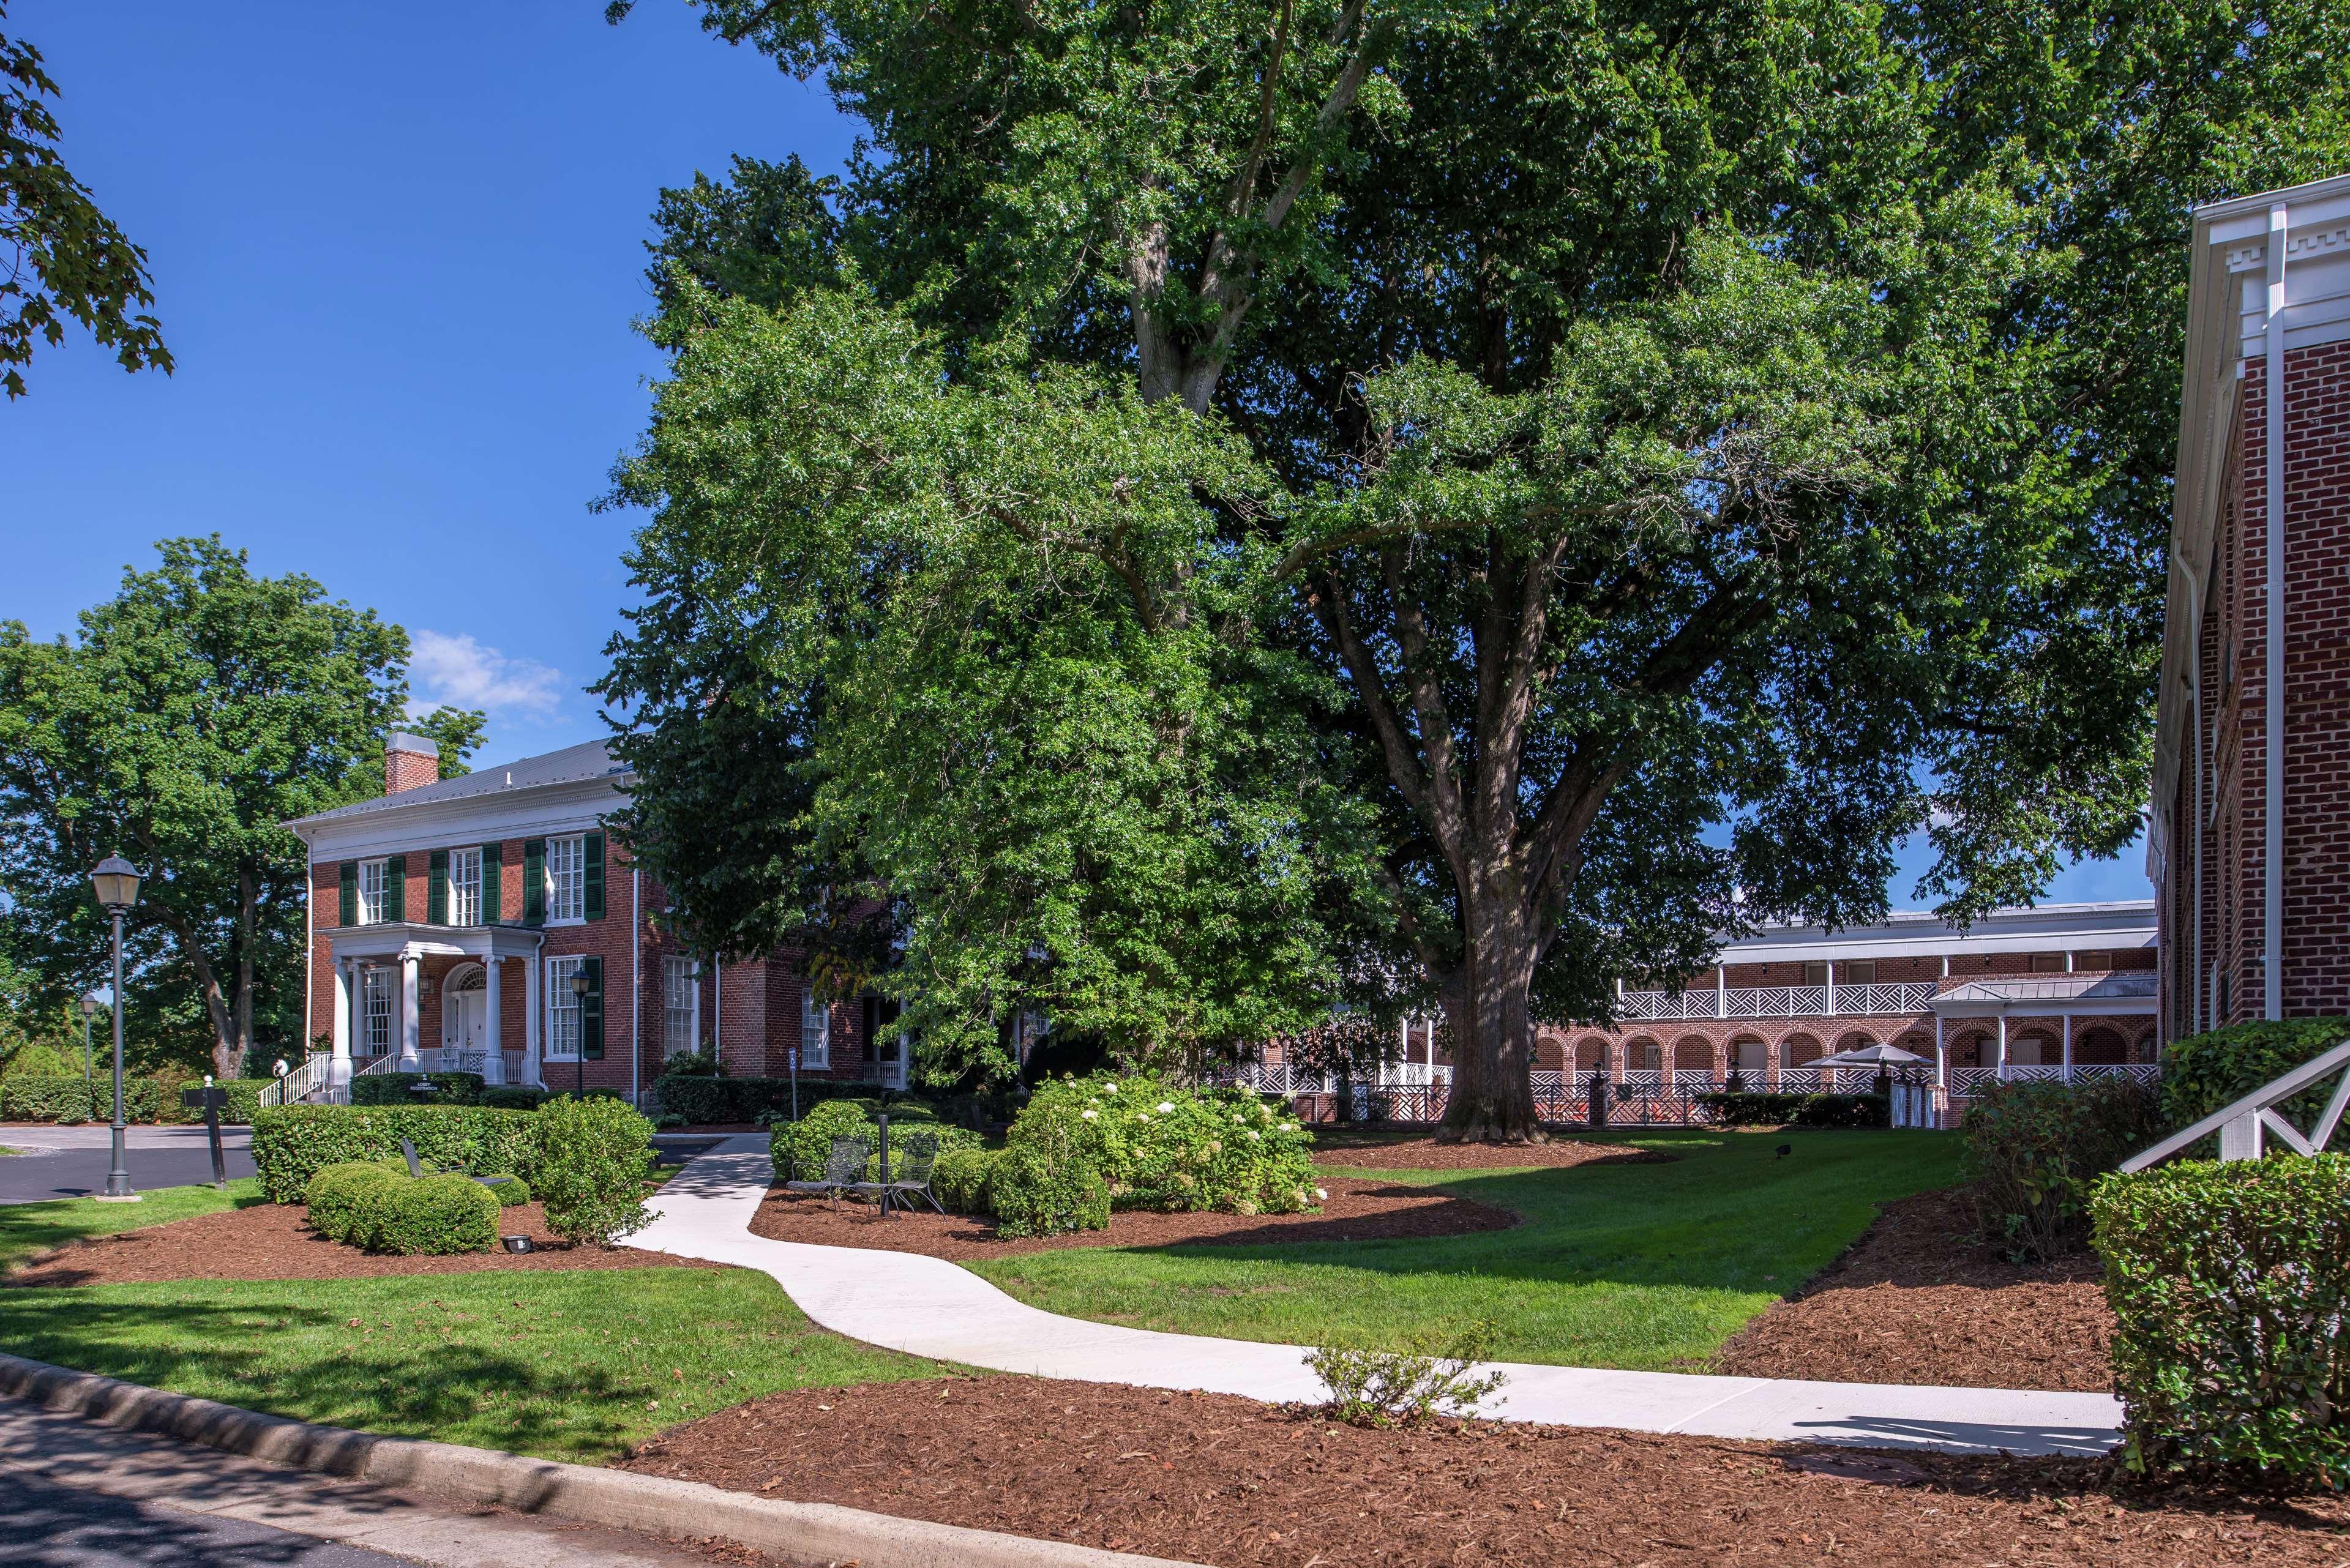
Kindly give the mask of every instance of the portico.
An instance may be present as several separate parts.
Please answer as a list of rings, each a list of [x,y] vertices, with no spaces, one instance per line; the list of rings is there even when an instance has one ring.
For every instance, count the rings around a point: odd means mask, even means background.
[[[329,1098],[341,1099],[354,1074],[369,1070],[479,1072],[487,1084],[541,1083],[543,1051],[538,956],[546,937],[540,929],[510,926],[451,927],[402,921],[322,929],[333,965],[333,1027],[326,1082]],[[512,963],[518,963],[523,992],[521,1050],[508,1049],[505,994]],[[427,989],[440,991],[440,1004],[431,1010],[440,1024],[428,1039],[424,1027]]]
[[[2042,1076],[2071,1082],[2084,1068],[2074,1061],[2076,1027],[2085,1018],[2105,1022],[2156,1015],[2158,1005],[2157,976],[2134,973],[2070,973],[1970,981],[1933,996],[1929,1004],[1933,1013],[1939,1085],[1947,1096],[1967,1097],[1980,1082]],[[1991,1061],[1970,1068],[1953,1068],[1945,1039],[1950,1024],[1960,1020],[1992,1022],[1995,1054]],[[2053,1023],[2061,1044],[2058,1062],[2016,1062],[2011,1059],[2011,1021]],[[2094,1064],[2094,1071],[2102,1075],[2120,1074],[2152,1080],[2159,1070],[2150,1063]]]

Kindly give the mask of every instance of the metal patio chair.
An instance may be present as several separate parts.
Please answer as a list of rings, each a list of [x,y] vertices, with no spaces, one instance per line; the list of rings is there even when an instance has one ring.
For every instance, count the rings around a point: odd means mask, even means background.
[[[931,1189],[931,1176],[940,1152],[941,1137],[936,1132],[914,1132],[906,1134],[888,1172],[890,1179],[852,1182],[845,1190],[859,1195],[871,1195],[879,1200],[885,1214],[892,1206],[911,1208],[910,1199],[920,1198],[942,1215],[946,1212]]]
[[[852,1137],[837,1137],[832,1139],[823,1177],[811,1180],[792,1179],[782,1184],[786,1192],[827,1197],[837,1209],[838,1193],[860,1182],[874,1146],[868,1139]]]

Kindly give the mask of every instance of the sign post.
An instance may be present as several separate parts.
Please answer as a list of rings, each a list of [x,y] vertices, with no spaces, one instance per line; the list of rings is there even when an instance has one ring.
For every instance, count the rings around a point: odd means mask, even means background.
[[[227,1106],[228,1096],[226,1090],[215,1086],[212,1075],[206,1075],[203,1089],[183,1089],[182,1096],[183,1107],[204,1109],[213,1175],[213,1184],[216,1189],[224,1189],[227,1183],[219,1114]]]
[[[795,1124],[798,1118],[796,1087],[796,1075],[799,1060],[799,1048],[795,1046],[788,1049],[787,1055],[791,1090],[792,1120]]]

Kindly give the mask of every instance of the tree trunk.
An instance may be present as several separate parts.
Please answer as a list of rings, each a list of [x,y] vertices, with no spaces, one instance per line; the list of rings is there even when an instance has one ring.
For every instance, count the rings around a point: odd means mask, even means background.
[[[1485,892],[1464,901],[1464,959],[1456,985],[1446,988],[1445,1008],[1454,1038],[1453,1080],[1443,1123],[1436,1134],[1439,1142],[1539,1143],[1548,1141],[1536,1118],[1530,1077],[1534,1037],[1529,992],[1536,959],[1531,915],[1521,899]]]

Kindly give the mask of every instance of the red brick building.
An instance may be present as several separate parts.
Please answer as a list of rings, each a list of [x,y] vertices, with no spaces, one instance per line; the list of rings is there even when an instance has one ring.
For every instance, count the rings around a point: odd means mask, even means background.
[[[605,823],[622,802],[630,776],[597,742],[442,781],[432,742],[396,732],[387,744],[385,796],[288,823],[309,847],[307,1037],[326,1046],[313,1076],[327,1097],[338,1097],[352,1075],[378,1071],[479,1071],[490,1083],[598,1087],[640,1096],[671,1056],[714,1047],[732,1076],[784,1075],[796,1049],[801,1074],[905,1086],[907,1044],[891,1025],[895,1006],[875,996],[827,1004],[811,996],[801,955],[792,949],[720,966],[688,951],[662,927],[669,898]]]
[[[2350,752],[2350,175],[2199,209],[2191,249],[2188,334],[2148,855],[2161,930],[2161,1021],[2165,1041],[2230,1022],[2350,1013],[2350,803],[2343,789]]]

